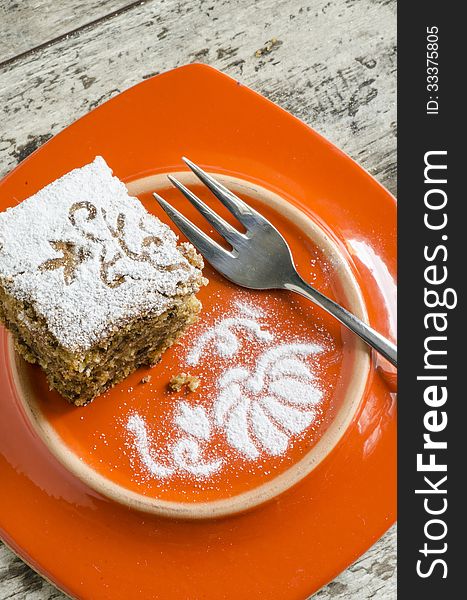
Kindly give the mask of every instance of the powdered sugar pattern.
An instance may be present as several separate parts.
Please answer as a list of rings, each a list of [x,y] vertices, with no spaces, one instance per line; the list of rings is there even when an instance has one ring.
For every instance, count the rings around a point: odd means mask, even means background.
[[[262,316],[261,312],[246,304],[237,302],[236,307],[241,314],[237,316],[223,319],[217,323],[214,327],[202,334],[193,346],[187,356],[186,361],[188,365],[193,366],[198,364],[203,353],[206,348],[212,341],[215,346],[218,355],[224,358],[231,357],[235,355],[239,348],[239,341],[235,331],[242,328],[251,338],[266,342],[273,340],[273,335],[269,332],[262,329],[260,324],[255,320]]]
[[[153,450],[149,440],[148,428],[140,414],[135,413],[128,418],[127,429],[134,437],[134,443],[140,460],[149,474],[159,479],[166,479],[176,472],[186,473],[197,478],[205,478],[218,471],[223,463],[222,458],[210,462],[203,459],[201,446],[195,435],[188,435],[178,440],[171,450],[169,457],[170,464],[166,465],[153,456]],[[208,439],[211,431],[207,431]]]
[[[61,177],[15,207],[0,214],[0,277],[5,288],[17,299],[32,303],[39,314],[43,316],[50,330],[61,344],[70,350],[87,349],[100,339],[109,329],[146,311],[159,315],[170,305],[176,294],[199,291],[201,273],[179,251],[175,234],[166,225],[148,213],[138,199],[129,196],[125,185],[117,179],[101,157],[97,157],[94,161]]]
[[[294,437],[303,434],[315,421],[324,395],[313,371],[314,362],[324,350],[322,345],[309,341],[274,342],[276,337],[261,324],[264,314],[257,308],[244,303],[236,303],[232,312],[216,322],[212,328],[202,333],[188,350],[185,361],[190,365],[202,361],[208,347],[221,359],[219,377],[209,407],[182,401],[177,404],[172,421],[179,437],[165,452],[171,470],[166,471],[148,460],[152,450],[146,447],[147,433],[154,425],[144,421],[140,415],[133,414],[126,425],[129,431],[135,432],[135,418],[142,429],[135,437],[136,449],[142,463],[155,478],[162,479],[176,473],[186,473],[196,478],[205,479],[219,472],[225,464],[226,456],[205,457],[214,432],[222,435],[232,450],[248,462],[258,461],[265,456],[279,457],[286,452]],[[236,364],[242,344],[256,343],[261,350],[254,364],[248,367]],[[247,333],[242,343],[238,333],[241,328]],[[229,341],[229,353],[223,345],[227,337]]]
[[[140,415],[134,414],[129,417],[127,424],[128,431],[134,435],[135,446],[138,452],[140,459],[145,467],[156,477],[163,478],[170,476],[174,472],[173,468],[167,467],[158,462],[153,456],[151,447],[145,422]]]
[[[314,378],[308,367],[299,359],[321,352],[322,348],[314,344],[284,344],[267,351],[261,355],[253,373],[242,367],[229,368],[219,380],[219,395],[214,404],[216,424],[225,428],[227,439],[233,447],[250,459],[257,459],[263,450],[274,456],[282,454],[287,448],[290,435],[302,433],[313,421],[315,416],[313,408],[322,399],[322,393],[316,385]]]

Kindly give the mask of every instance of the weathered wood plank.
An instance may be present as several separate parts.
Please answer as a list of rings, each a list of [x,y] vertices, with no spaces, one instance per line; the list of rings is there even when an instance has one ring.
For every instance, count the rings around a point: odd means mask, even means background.
[[[90,22],[103,17],[129,4],[132,0],[82,0],[78,2],[74,0],[61,0],[54,2],[47,0],[0,0],[0,63],[50,41]]]
[[[213,4],[205,0],[187,1],[166,0],[162,2],[149,2],[92,29],[29,56],[24,60],[0,70],[1,97],[0,130],[1,175],[45,139],[111,96],[150,75],[189,62],[198,61],[207,62],[236,77],[286,108],[317,129],[366,167],[391,189],[395,190],[395,69],[394,4],[369,0],[332,2],[293,0],[260,0],[256,2],[221,0]],[[281,41],[270,53],[257,57],[254,53],[273,37]]]
[[[109,19],[0,68],[0,177],[49,137],[108,98],[148,76],[190,62],[206,62],[237,78],[279,104],[315,128],[358,161],[391,190],[395,190],[396,158],[395,65],[395,0],[257,0],[254,4],[248,0],[150,0],[121,15]],[[316,595],[316,599],[359,600],[392,600],[396,597],[395,580],[395,531],[395,527],[362,558]],[[64,597],[31,571],[5,548],[0,546],[0,599],[52,600]],[[68,0],[58,3],[47,0],[36,0],[48,7],[69,3],[72,8],[80,4]],[[14,22],[11,27],[21,31],[21,25]],[[279,43],[267,44],[274,37]]]

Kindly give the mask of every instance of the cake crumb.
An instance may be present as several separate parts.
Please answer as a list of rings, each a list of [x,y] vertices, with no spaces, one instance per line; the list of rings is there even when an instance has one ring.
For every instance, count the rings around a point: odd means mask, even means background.
[[[182,388],[186,386],[186,388],[189,392],[193,392],[199,387],[200,383],[199,377],[190,375],[186,373],[182,372],[172,377],[169,382],[168,386],[171,391],[179,392]]]
[[[140,381],[141,384],[146,384],[150,382],[152,378],[152,376],[150,375],[145,375]]]
[[[191,244],[186,242],[180,243],[178,248],[181,253],[192,266],[201,270],[204,268],[204,262],[202,256],[198,253],[197,253],[195,249]]]

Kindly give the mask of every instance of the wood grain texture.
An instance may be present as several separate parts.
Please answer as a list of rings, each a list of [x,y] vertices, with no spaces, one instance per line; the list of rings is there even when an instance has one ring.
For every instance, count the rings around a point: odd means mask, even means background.
[[[19,55],[58,37],[98,19],[103,18],[129,4],[132,0],[82,0],[78,2],[74,0],[59,0],[54,2],[50,0],[0,0],[0,63]]]
[[[373,0],[340,0],[332,2],[293,0],[219,0],[214,4],[206,0],[160,0],[145,3],[124,14],[46,48],[0,70],[1,93],[0,176],[8,170],[44,140],[107,99],[148,76],[190,62],[206,62],[241,80],[313,126],[363,165],[391,190],[395,190],[395,3]],[[258,58],[255,54],[272,37],[281,42],[269,53]]]
[[[21,22],[12,17],[17,3],[0,0],[0,40],[27,40],[13,52],[27,53],[10,60],[0,69],[0,177],[50,137],[93,108],[123,90],[149,76],[189,62],[206,62],[229,74],[266,96],[308,123],[355,159],[391,191],[396,188],[396,83],[395,0],[256,0],[146,0],[126,11],[65,36],[67,32],[131,2],[52,0],[17,0],[25,14]],[[396,532],[394,527],[363,557],[315,596],[316,600],[391,600],[396,598],[395,549]],[[51,600],[65,597],[0,545],[0,600]],[[64,38],[34,50],[58,34]],[[43,14],[47,15],[45,26],[37,25]],[[0,45],[0,58],[7,55]]]

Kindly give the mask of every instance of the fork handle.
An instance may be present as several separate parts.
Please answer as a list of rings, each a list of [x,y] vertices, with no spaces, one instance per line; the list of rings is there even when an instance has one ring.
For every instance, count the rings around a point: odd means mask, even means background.
[[[308,284],[298,275],[293,281],[284,285],[285,289],[298,293],[307,298],[328,312],[373,348],[385,358],[393,365],[397,368],[397,346],[390,341],[361,320],[341,306]]]

